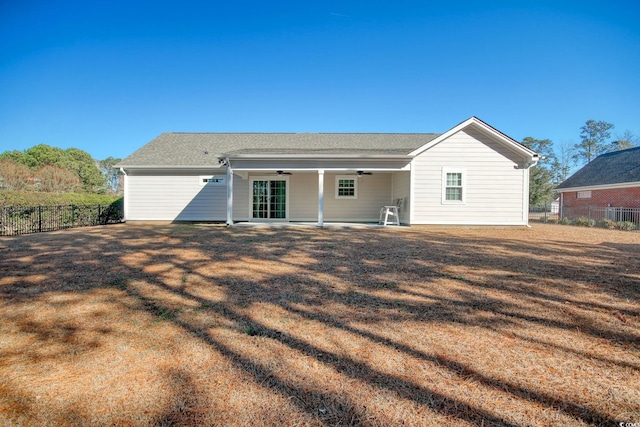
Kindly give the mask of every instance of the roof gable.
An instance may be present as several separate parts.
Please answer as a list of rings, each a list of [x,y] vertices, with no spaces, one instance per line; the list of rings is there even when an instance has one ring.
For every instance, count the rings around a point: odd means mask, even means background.
[[[448,131],[410,153],[411,156],[416,156],[447,139],[456,133],[468,127],[472,127],[481,131],[494,139],[510,150],[519,154],[531,161],[538,159],[538,155],[534,152],[523,145],[494,128],[478,118],[474,116],[457,125]]]
[[[557,187],[559,189],[578,188],[582,187],[601,186],[629,183],[635,183],[640,182],[640,147],[602,154],[579,170]]]

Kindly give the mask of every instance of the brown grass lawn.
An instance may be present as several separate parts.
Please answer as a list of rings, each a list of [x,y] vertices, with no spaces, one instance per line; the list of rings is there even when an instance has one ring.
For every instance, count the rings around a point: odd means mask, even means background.
[[[364,425],[504,425],[508,426],[605,425],[640,421],[640,233],[537,224],[533,228],[496,229],[426,228],[347,229],[225,227],[208,225],[133,226],[120,225],[0,238],[0,425]]]

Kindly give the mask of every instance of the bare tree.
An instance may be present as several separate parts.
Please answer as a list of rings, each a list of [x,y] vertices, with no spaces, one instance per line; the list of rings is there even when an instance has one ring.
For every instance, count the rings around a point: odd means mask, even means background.
[[[640,139],[629,130],[625,130],[622,134],[616,134],[616,140],[611,143],[610,151],[616,151],[636,147],[639,143]]]
[[[558,166],[556,170],[556,178],[557,182],[563,182],[569,177],[576,164],[576,144],[572,141],[565,140],[555,145],[557,148],[557,160]]]

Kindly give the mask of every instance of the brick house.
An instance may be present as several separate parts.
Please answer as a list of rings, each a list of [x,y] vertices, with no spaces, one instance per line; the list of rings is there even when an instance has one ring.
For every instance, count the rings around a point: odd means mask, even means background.
[[[577,208],[605,208],[640,209],[640,147],[612,152],[601,155],[586,165],[558,186],[557,190],[560,194],[560,206],[561,210]]]

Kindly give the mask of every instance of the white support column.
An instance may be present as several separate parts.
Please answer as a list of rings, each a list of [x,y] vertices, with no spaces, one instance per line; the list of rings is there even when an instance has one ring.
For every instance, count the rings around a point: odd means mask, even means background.
[[[525,168],[523,171],[523,190],[522,211],[523,209],[522,216],[522,220],[524,225],[528,225],[529,211],[529,185],[530,173],[529,175],[530,168],[529,164],[525,164]]]
[[[233,174],[229,160],[227,158],[227,176],[226,174],[227,180],[227,214],[226,225],[229,226],[233,225]]]
[[[318,173],[318,220],[317,227],[323,227],[324,219],[324,210],[323,212],[324,206],[324,170],[319,168]]]

